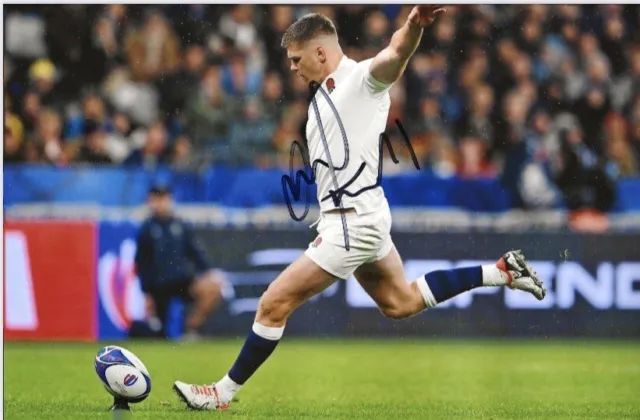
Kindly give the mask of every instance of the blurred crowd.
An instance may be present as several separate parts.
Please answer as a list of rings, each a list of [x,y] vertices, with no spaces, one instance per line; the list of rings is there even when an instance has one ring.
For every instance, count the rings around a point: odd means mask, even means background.
[[[168,164],[178,169],[194,170],[222,163],[268,167],[288,165],[290,144],[302,139],[307,116],[308,86],[292,74],[279,40],[288,26],[302,15],[316,10],[334,20],[346,55],[357,60],[370,58],[387,45],[394,31],[404,23],[411,7],[398,5],[380,6],[126,5],[67,5],[5,5],[4,97],[5,105],[4,163],[28,162],[61,166],[87,164],[151,167]],[[611,207],[616,179],[638,175],[640,165],[640,7],[633,5],[522,5],[476,6],[451,6],[426,33],[402,80],[394,86],[387,133],[406,157],[394,120],[400,120],[408,132],[422,168],[442,176],[501,177],[506,187],[515,192],[521,207],[552,207],[562,202],[571,208],[590,207],[605,211]],[[383,166],[386,173],[415,170],[409,158],[403,164]]]

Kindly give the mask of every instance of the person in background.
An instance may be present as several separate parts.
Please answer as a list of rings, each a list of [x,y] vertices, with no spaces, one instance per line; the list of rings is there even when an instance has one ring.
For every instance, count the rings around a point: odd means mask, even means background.
[[[148,83],[163,77],[167,77],[178,69],[181,54],[179,41],[175,34],[174,28],[172,28],[164,15],[158,10],[153,9],[148,11],[142,28],[128,37],[125,46],[125,52],[133,80],[140,83]]]
[[[108,153],[106,146],[106,133],[104,128],[98,121],[88,120],[84,124],[84,141],[80,148],[76,161],[82,163],[97,165],[108,165],[114,163]]]
[[[163,337],[167,337],[166,324],[169,305],[174,297],[189,303],[193,303],[190,313],[186,316],[186,339],[198,339],[200,335],[200,328],[221,300],[223,279],[221,273],[213,269],[202,248],[198,245],[190,227],[173,213],[173,201],[170,189],[160,184],[149,189],[148,204],[152,214],[143,224],[137,238],[137,249],[135,259],[137,272],[146,301],[146,310],[150,326],[159,325],[158,332]]]
[[[561,164],[556,179],[556,183],[562,192],[567,208],[573,212],[588,209],[603,213],[611,211],[615,202],[615,186],[613,178],[607,169],[610,165],[607,159],[599,156],[586,145],[584,130],[578,127],[574,127],[561,133]]]
[[[159,121],[150,126],[146,132],[144,145],[140,149],[136,149],[131,152],[128,157],[124,160],[123,165],[129,167],[137,167],[154,168],[168,163],[168,145],[169,141],[167,131],[163,123]]]
[[[3,160],[4,164],[21,163],[25,161],[25,150],[23,139],[17,135],[15,126],[10,128],[7,122],[4,129],[4,151]]]

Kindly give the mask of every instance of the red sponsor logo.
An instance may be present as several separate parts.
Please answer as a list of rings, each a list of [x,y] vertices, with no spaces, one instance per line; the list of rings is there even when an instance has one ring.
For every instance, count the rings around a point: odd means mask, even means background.
[[[322,243],[322,239],[321,236],[318,236],[314,241],[312,244],[313,247],[316,248]]]
[[[96,232],[94,223],[70,222],[6,221],[4,227],[5,264],[4,289],[4,337],[8,340],[70,340],[91,341],[96,338],[96,292],[95,288]]]

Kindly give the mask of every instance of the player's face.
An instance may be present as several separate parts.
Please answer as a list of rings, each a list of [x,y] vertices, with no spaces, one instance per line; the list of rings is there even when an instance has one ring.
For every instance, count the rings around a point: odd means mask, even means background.
[[[164,216],[168,215],[171,211],[172,207],[172,198],[168,195],[159,195],[152,194],[149,198],[149,206],[152,212],[156,215],[160,216]]]
[[[287,54],[291,64],[290,66],[290,70],[295,73],[308,83],[312,81],[320,82],[322,77],[322,70],[323,64],[321,58],[323,52],[319,52],[317,46],[310,43],[304,46],[292,45],[287,50]]]

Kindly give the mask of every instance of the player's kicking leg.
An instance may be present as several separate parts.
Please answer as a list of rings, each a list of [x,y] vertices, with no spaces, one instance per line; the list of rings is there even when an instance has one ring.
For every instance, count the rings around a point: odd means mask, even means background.
[[[245,383],[267,359],[275,349],[284,331],[286,320],[294,310],[310,298],[328,287],[336,281],[335,277],[322,269],[306,255],[302,256],[287,268],[281,274],[269,287],[260,300],[252,330],[247,337],[238,357],[229,372],[219,382],[208,385],[198,385],[175,381],[173,388],[180,398],[192,409],[205,410],[224,410],[228,408],[233,397]]]
[[[503,255],[495,264],[429,272],[409,284],[405,279],[402,261],[395,247],[392,247],[390,252],[380,260],[362,265],[354,274],[356,278],[386,316],[396,319],[406,318],[472,289],[485,286],[503,286],[531,293],[540,301],[545,297],[546,290],[534,270],[530,267],[521,251],[510,251]]]

